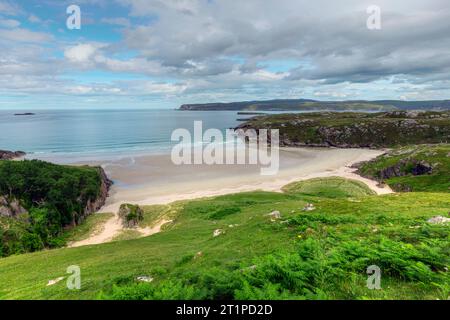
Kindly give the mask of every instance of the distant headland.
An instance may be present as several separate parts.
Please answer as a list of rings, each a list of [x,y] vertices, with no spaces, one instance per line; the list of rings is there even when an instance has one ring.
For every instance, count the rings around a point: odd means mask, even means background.
[[[251,101],[224,103],[188,104],[182,104],[179,110],[196,111],[381,111],[416,110],[433,110],[437,111],[450,110],[450,100],[409,101],[397,100],[378,100],[374,101],[362,100],[334,101],[322,101],[307,99],[281,99],[277,100],[257,101]]]

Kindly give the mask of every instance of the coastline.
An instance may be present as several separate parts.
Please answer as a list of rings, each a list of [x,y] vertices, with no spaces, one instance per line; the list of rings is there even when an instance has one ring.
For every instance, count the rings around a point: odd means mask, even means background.
[[[258,190],[276,192],[282,192],[282,187],[293,182],[316,178],[339,177],[361,181],[377,194],[388,194],[393,192],[388,186],[380,187],[377,182],[362,177],[355,173],[356,169],[352,168],[353,164],[363,161],[368,161],[384,153],[384,150],[361,149],[314,148],[280,148],[280,170],[276,176],[260,176],[258,166],[240,165],[229,166],[219,165],[174,166],[170,160],[170,155],[153,154],[144,156],[125,158],[105,163],[94,163],[102,166],[110,178],[115,181],[105,205],[100,209],[99,213],[114,213],[113,217],[104,223],[100,231],[83,240],[69,244],[69,247],[77,247],[114,241],[115,237],[121,233],[124,229],[117,213],[121,204],[130,203],[142,206],[162,204],[167,204],[177,201],[197,199]],[[150,230],[139,228],[135,229],[143,237],[160,232],[161,226],[169,221],[162,219]]]
[[[119,160],[101,164],[110,178],[115,181],[105,205],[99,212],[116,212],[122,203],[130,203],[141,205],[165,204],[176,201],[215,196],[234,193],[258,190],[280,192],[283,186],[292,182],[322,177],[338,176],[362,181],[378,194],[383,194],[392,192],[388,187],[382,188],[377,186],[377,182],[362,177],[354,173],[355,169],[351,168],[353,164],[363,161],[368,161],[384,153],[384,150],[362,149],[308,148],[280,148],[280,168],[278,174],[271,176],[260,176],[259,167],[247,165],[202,165],[176,166],[171,163],[169,155],[149,155],[130,158],[123,158]]]

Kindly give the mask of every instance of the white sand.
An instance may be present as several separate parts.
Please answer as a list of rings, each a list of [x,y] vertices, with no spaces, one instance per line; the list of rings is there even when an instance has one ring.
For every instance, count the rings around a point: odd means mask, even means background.
[[[177,166],[172,163],[169,155],[151,155],[132,158],[124,158],[106,163],[101,163],[110,178],[115,181],[111,194],[101,212],[111,212],[116,213],[122,203],[131,203],[141,205],[166,204],[176,201],[215,196],[247,191],[259,190],[280,192],[283,186],[292,182],[321,177],[337,176],[362,181],[378,194],[393,193],[389,187],[380,188],[376,182],[362,177],[354,173],[355,169],[350,168],[351,164],[372,159],[385,152],[376,150],[362,149],[304,148],[285,148],[280,151],[280,168],[278,174],[273,176],[261,176],[259,166],[241,165],[188,165]],[[78,246],[102,243],[110,241],[124,229],[116,216],[105,223],[102,231],[88,239],[75,243],[70,246]],[[161,220],[155,227],[137,230],[144,236],[152,235],[160,231],[161,226],[169,221]]]
[[[376,182],[363,178],[356,174],[350,166],[357,162],[369,160],[383,153],[383,151],[363,149],[337,149],[285,148],[280,153],[280,168],[278,174],[273,176],[262,176],[258,166],[242,165],[204,165],[176,166],[172,164],[169,156],[161,155],[144,156],[131,159],[125,159],[103,165],[109,176],[117,182],[112,188],[110,197],[101,212],[116,212],[122,203],[131,203],[141,205],[164,204],[179,200],[191,199],[253,190],[280,191],[283,186],[292,182],[318,177],[340,176],[362,181],[379,194],[393,192],[387,188],[378,188]]]

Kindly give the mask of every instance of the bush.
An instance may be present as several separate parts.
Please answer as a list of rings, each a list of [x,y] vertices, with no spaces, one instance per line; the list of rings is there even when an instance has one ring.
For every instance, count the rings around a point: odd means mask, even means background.
[[[113,286],[112,291],[110,294],[101,293],[98,298],[104,300],[185,300],[200,299],[201,297],[198,290],[192,286],[183,285],[180,281],[166,281],[159,284],[145,283],[139,283],[121,287],[117,286]]]

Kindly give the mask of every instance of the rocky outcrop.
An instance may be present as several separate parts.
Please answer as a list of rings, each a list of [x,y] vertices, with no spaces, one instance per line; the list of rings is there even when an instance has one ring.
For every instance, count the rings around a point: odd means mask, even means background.
[[[0,216],[8,217],[12,217],[13,218],[18,216],[19,215],[28,212],[21,205],[19,201],[15,199],[9,199],[9,197],[5,196],[0,196]]]
[[[109,190],[113,183],[107,176],[103,168],[99,167],[98,168],[100,176],[101,182],[99,193],[96,199],[92,201],[88,200],[86,205],[84,209],[83,215],[79,219],[79,221],[74,221],[73,225],[78,225],[83,219],[89,215],[98,211],[102,207],[103,207],[109,194]]]
[[[395,164],[395,165],[384,168],[375,173],[375,176],[368,176],[359,170],[361,166],[363,166],[365,162],[355,164],[351,167],[358,169],[358,174],[365,176],[371,179],[375,179],[381,182],[384,180],[389,179],[395,177],[400,177],[409,175],[418,176],[433,173],[433,166],[426,161],[407,158],[409,159],[402,159]],[[376,160],[369,161],[368,163],[375,162]],[[403,191],[411,191],[409,190],[402,190]]]
[[[100,174],[101,181],[100,192],[99,190],[99,195],[95,201],[89,201],[86,206],[85,211],[88,213],[92,213],[98,211],[105,203],[106,199],[108,196],[110,188],[111,187],[113,183],[107,176],[103,168],[99,167],[98,169]]]
[[[445,217],[441,216],[436,216],[426,221],[431,224],[446,224],[450,223],[450,218]]]
[[[26,153],[22,151],[12,151],[0,150],[0,160],[11,160],[13,159],[22,157],[26,155]]]
[[[126,228],[132,228],[137,227],[139,223],[143,220],[143,211],[139,206],[130,204],[122,204],[120,207],[119,212],[118,214],[122,221],[123,226]]]
[[[412,144],[428,144],[444,143],[450,140],[450,112],[386,112],[373,114],[369,113],[349,113],[323,112],[321,113],[311,113],[280,115],[258,116],[250,119],[236,128],[245,131],[252,128],[258,132],[261,129],[278,129],[280,147],[325,147],[348,148],[381,148]]]
[[[427,174],[431,174],[433,170],[433,167],[425,161],[420,161],[413,159],[406,159],[399,161],[396,165],[380,170],[379,175],[380,179],[388,179],[393,177],[397,177],[404,176],[411,174],[415,176]]]

